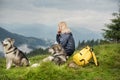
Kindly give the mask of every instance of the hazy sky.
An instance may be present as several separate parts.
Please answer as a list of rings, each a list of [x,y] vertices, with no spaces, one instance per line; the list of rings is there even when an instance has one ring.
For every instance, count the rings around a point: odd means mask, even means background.
[[[76,28],[78,27],[82,27],[95,31],[99,31],[99,32],[104,28],[104,24],[107,23],[109,23],[111,18],[112,18],[112,13],[117,11],[118,9],[118,0],[0,0],[0,26],[1,26],[9,30],[9,29],[12,30],[12,28],[16,28],[14,30],[18,31],[20,27],[23,28],[21,27],[33,28],[34,31],[35,26],[28,26],[31,25],[44,25],[49,29],[56,28],[56,27],[60,21],[66,21],[68,24],[68,26]],[[41,26],[36,26],[39,27]],[[30,32],[29,30],[28,32]],[[27,34],[27,31],[26,32]]]

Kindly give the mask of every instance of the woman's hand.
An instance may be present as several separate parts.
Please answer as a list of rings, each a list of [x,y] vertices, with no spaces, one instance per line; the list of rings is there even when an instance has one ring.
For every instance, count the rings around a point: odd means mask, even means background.
[[[62,32],[60,30],[56,33],[60,34]]]

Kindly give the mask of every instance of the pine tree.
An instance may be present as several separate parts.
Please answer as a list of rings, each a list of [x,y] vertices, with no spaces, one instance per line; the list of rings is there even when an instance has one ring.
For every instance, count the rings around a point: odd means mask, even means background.
[[[106,25],[106,27],[109,29],[104,29],[102,30],[106,32],[103,34],[103,35],[106,40],[114,42],[118,42],[116,43],[120,42],[120,6],[119,9],[118,13],[113,13],[113,16],[116,18],[112,19],[111,20],[112,23]]]
[[[80,40],[78,43],[77,49],[80,49],[81,45]]]

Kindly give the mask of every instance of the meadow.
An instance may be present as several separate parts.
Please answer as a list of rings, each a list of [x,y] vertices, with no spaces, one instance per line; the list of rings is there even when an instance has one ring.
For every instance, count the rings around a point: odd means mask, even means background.
[[[79,68],[69,68],[68,65],[69,61],[73,60],[72,59],[72,57],[63,65],[59,66],[54,64],[55,63],[49,62],[41,63],[39,67],[31,68],[33,67],[12,67],[11,69],[7,70],[6,71],[5,58],[0,58],[0,80],[120,80],[120,48],[120,44],[105,44],[103,45],[94,46],[93,48],[99,63],[99,66],[95,66],[95,65],[92,60],[90,61],[92,62],[87,65],[82,67],[82,66],[77,67]],[[41,60],[47,56],[49,55],[47,54],[43,55],[41,55],[33,56],[29,57],[31,64],[35,63],[39,63]]]

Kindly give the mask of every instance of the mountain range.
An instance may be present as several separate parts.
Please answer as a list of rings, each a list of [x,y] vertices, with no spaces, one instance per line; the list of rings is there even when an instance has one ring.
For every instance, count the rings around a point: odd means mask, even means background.
[[[18,34],[18,33],[24,35],[29,36],[33,36],[38,38],[50,40],[54,40],[55,41],[57,31],[58,27],[54,25],[52,26],[51,24],[50,26],[42,24],[28,24],[30,25],[26,24],[28,25],[22,24],[16,24],[12,25],[1,25],[5,27],[5,29],[10,30],[8,31],[14,32]],[[74,26],[76,27],[70,26],[69,27],[71,30],[73,34],[76,44],[77,44],[79,40],[81,41],[85,40],[89,40],[93,39],[97,40],[95,39],[101,39],[102,37],[101,32],[100,34],[100,30],[98,31],[93,31],[84,27],[82,27],[86,25],[82,25],[78,26]],[[92,28],[92,27],[93,26],[89,27]],[[12,27],[7,27],[10,26]]]
[[[55,35],[57,30],[55,28],[49,29],[46,28],[46,26],[42,25],[42,27],[35,27],[34,29],[29,27],[30,28],[26,28],[25,26],[25,28],[20,30],[20,31],[22,30],[22,33],[25,33],[25,31],[29,31],[28,32],[29,35],[26,36],[34,36],[36,32],[37,33],[35,37],[27,37],[19,34],[19,30],[18,31],[18,32],[13,31],[15,30],[11,31],[12,30],[8,31],[8,29],[6,29],[2,27],[0,27],[0,41],[3,41],[5,38],[10,37],[14,39],[15,39],[15,45],[18,46],[18,47],[26,52],[28,51],[29,52],[34,49],[39,48],[45,48],[49,46],[55,42]],[[101,37],[100,33],[94,32],[89,30],[85,28],[81,28],[80,27],[76,28],[71,28],[76,44],[76,47],[78,42],[78,41],[89,40],[93,40],[91,39],[97,40],[95,39],[100,39]],[[36,36],[41,36],[41,38],[36,38]],[[0,51],[2,51],[1,46],[0,49],[1,49]],[[30,35],[30,31],[32,32]],[[38,26],[40,26],[39,24]],[[13,33],[14,32],[16,33]],[[25,49],[27,50],[24,50]]]
[[[0,28],[0,41],[3,41],[4,39],[9,37],[14,39],[15,41],[15,46],[19,46],[17,47],[23,50],[23,52],[28,52],[28,53],[32,50],[38,48],[44,48],[48,47],[51,43],[51,41],[47,40],[46,42],[46,40],[33,37],[27,37],[14,33],[10,32],[5,29],[1,27]],[[0,52],[4,52],[3,51],[2,48],[1,50],[2,46],[0,42]],[[1,54],[0,54],[1,57],[3,55]]]

